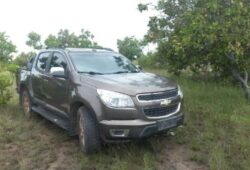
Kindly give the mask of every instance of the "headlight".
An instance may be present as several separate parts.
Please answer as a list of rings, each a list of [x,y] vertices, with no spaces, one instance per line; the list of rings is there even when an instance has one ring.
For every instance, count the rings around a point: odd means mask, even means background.
[[[134,104],[130,96],[123,94],[115,92],[99,89],[97,89],[97,92],[99,95],[104,104],[109,107],[122,108],[134,108]]]
[[[183,93],[179,85],[178,87],[178,94],[181,98],[182,100],[183,96]]]

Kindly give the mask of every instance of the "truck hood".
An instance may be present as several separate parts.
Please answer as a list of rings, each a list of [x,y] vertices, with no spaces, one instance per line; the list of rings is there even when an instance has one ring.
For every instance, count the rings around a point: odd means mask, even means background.
[[[96,75],[84,75],[81,77],[81,81],[89,84],[99,89],[103,89],[107,90],[114,91],[129,95],[134,96],[137,94],[142,93],[156,92],[168,90],[173,89],[177,87],[175,83],[169,79],[165,77],[150,73],[141,72],[139,73],[128,73],[118,74]]]

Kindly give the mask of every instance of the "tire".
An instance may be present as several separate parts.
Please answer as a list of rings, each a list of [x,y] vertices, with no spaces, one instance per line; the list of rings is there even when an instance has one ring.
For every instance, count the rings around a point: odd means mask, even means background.
[[[79,142],[81,149],[82,152],[86,154],[90,154],[95,153],[99,151],[101,147],[101,143],[98,126],[97,125],[97,121],[85,107],[80,107],[78,110],[77,114],[77,118],[78,124],[77,122]]]
[[[33,113],[32,108],[31,110],[32,106],[32,105],[29,94],[27,91],[28,90],[23,90],[21,94],[22,95],[21,98],[21,104],[25,117],[29,119],[30,118],[32,117]]]

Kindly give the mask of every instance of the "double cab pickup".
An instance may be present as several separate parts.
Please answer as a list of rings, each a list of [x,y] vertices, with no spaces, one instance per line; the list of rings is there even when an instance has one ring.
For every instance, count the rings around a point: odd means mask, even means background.
[[[145,72],[121,54],[108,49],[86,49],[69,48],[65,49],[48,49],[40,51],[37,56],[33,57],[27,64],[25,68],[19,70],[17,77],[17,88],[20,98],[20,103],[23,109],[25,116],[29,118],[32,114],[37,113],[68,131],[71,136],[78,135],[81,150],[86,153],[92,153],[98,151],[104,142],[113,142],[128,141],[132,139],[144,138],[182,125],[184,116],[183,111],[183,94],[179,86],[168,78],[154,74]]]

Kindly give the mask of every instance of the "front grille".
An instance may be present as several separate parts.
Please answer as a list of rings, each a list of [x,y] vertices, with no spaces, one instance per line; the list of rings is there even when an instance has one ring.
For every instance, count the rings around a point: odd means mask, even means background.
[[[172,89],[174,90],[170,90],[163,92],[159,93],[155,93],[145,94],[138,95],[138,100],[141,101],[159,100],[168,98],[177,96],[178,94],[178,89]]]
[[[157,117],[166,116],[177,111],[178,107],[179,104],[175,104],[165,107],[152,108],[148,108],[144,109],[144,114],[148,117]]]

